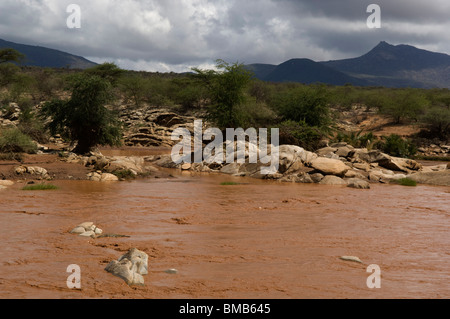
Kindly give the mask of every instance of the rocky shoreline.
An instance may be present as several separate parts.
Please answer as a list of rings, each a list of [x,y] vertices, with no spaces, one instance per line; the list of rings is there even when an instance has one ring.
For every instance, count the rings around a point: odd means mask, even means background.
[[[280,145],[280,163],[278,172],[270,175],[261,175],[260,170],[264,165],[260,163],[249,163],[248,156],[245,164],[221,164],[204,162],[191,164],[174,164],[170,155],[165,154],[148,156],[105,156],[99,151],[92,152],[87,156],[80,156],[63,150],[68,148],[59,137],[51,137],[51,145],[39,145],[38,155],[53,154],[62,162],[71,165],[78,165],[87,171],[77,178],[99,182],[113,182],[129,178],[157,176],[161,168],[171,168],[185,171],[217,173],[297,183],[314,183],[328,185],[342,185],[356,188],[369,189],[371,183],[387,183],[406,178],[414,179],[417,183],[444,186],[450,186],[450,164],[443,164],[425,167],[415,160],[393,157],[376,150],[370,150],[363,148],[355,148],[346,143],[335,143],[313,152],[294,145]],[[144,149],[155,147],[172,147],[175,143],[171,138],[172,132],[178,128],[186,128],[193,134],[195,117],[179,115],[167,109],[154,109],[149,107],[133,110],[123,107],[121,118],[127,129],[124,138],[124,144],[129,147],[136,147]],[[59,178],[48,169],[35,165],[15,165],[9,174],[0,175],[0,179],[27,180],[40,180],[47,181]],[[450,150],[448,146],[438,147],[434,145],[434,154],[445,155]],[[17,116],[2,121],[2,126],[6,124],[13,125]],[[2,189],[7,187],[0,184]]]

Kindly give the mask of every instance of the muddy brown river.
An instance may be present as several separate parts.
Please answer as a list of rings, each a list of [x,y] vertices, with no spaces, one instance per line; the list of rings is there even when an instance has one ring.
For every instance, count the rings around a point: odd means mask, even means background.
[[[373,185],[371,191],[319,185],[289,184],[219,175],[179,174],[173,171],[174,178],[141,180],[116,183],[100,183],[80,181],[54,181],[60,190],[31,192],[22,191],[23,184],[18,183],[0,193],[1,246],[0,251],[0,298],[247,298],[297,299],[302,298],[450,298],[450,191],[449,187]],[[121,280],[103,270],[109,262],[117,259],[133,246],[149,254],[149,270],[144,287],[129,287]],[[89,239],[69,234],[72,228],[85,221],[92,221],[107,234],[125,235],[130,237]],[[70,290],[67,286],[67,267],[73,263],[81,267],[81,289]],[[381,270],[381,288],[369,289],[367,285],[367,266],[377,264]],[[364,264],[340,260],[339,256],[358,256]],[[178,269],[178,274],[165,273],[170,268]],[[225,186],[221,182],[237,182],[241,184]]]

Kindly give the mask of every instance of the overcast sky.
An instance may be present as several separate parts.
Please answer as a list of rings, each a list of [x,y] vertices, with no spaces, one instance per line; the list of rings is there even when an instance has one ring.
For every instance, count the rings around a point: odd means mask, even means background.
[[[49,47],[86,57],[96,62],[116,62],[121,68],[151,71],[186,71],[195,66],[205,68],[213,66],[216,59],[223,59],[229,62],[279,64],[291,58],[309,58],[316,61],[356,57],[367,52],[383,40],[393,44],[409,44],[425,49],[450,54],[450,0],[239,0],[29,0],[0,0],[0,38],[15,42]],[[81,29],[68,29],[66,22],[70,14],[65,12],[69,4],[77,4],[81,9]],[[368,5],[374,3],[381,7],[381,29],[369,29],[366,23],[370,13],[366,12]]]

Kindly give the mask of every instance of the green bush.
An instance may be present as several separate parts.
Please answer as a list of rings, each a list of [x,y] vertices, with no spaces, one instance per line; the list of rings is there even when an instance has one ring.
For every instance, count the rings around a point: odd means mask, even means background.
[[[329,97],[326,88],[323,86],[300,86],[285,92],[280,92],[274,99],[272,106],[274,110],[278,111],[283,120],[291,120],[297,122],[304,122],[306,125],[314,127],[323,127],[331,124],[331,118],[328,105],[329,101]]]
[[[111,102],[111,86],[108,80],[96,75],[81,74],[72,79],[72,94],[70,100],[54,100],[45,104],[41,110],[41,116],[50,120],[47,126],[52,134],[61,134],[72,141],[77,142],[77,146],[73,152],[81,154],[88,153],[95,145],[110,146],[120,146],[122,137],[121,126],[117,114],[106,107],[106,103]]]
[[[37,147],[30,137],[26,135],[16,128],[7,129],[0,132],[0,153],[27,153],[31,154],[37,152]]]
[[[366,148],[371,149],[373,146],[377,141],[377,137],[371,132],[364,134],[362,134],[362,130],[358,132],[352,132],[348,133],[344,132],[339,132],[336,136],[333,142],[345,142],[351,145],[356,148]]]
[[[280,134],[280,145],[287,144],[293,145],[297,145],[311,151],[318,150],[321,146],[321,141],[328,136],[320,128],[308,126],[305,122],[286,121],[279,124]]]
[[[382,140],[375,146],[379,149],[388,154],[392,156],[398,157],[409,158],[414,156],[417,152],[417,148],[414,144],[409,141],[404,139],[398,135],[394,134],[389,135],[391,136],[383,137]]]

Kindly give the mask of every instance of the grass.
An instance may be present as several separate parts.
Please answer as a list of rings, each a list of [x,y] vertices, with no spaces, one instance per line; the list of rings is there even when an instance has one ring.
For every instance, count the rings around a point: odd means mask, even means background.
[[[57,186],[49,184],[36,184],[34,185],[28,185],[23,188],[22,189],[22,190],[29,191],[46,190],[57,190],[58,188]]]
[[[415,156],[415,159],[418,160],[434,161],[445,162],[450,162],[450,156]]]
[[[417,182],[409,178],[405,178],[401,179],[394,182],[396,183],[403,186],[413,187],[417,186]]]
[[[116,170],[118,171],[114,171],[112,174],[116,176],[120,179],[122,180],[126,180],[135,179],[136,177],[131,170]]]
[[[239,183],[233,182],[224,182],[220,184],[223,186],[228,186],[235,185],[239,185]]]

